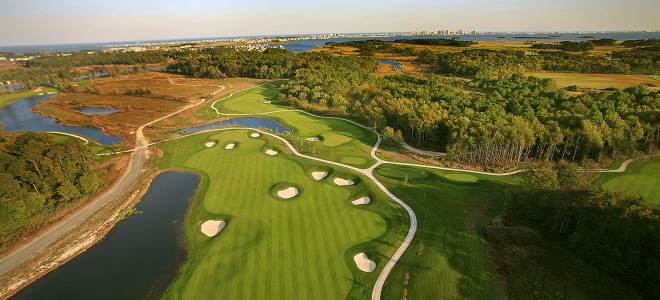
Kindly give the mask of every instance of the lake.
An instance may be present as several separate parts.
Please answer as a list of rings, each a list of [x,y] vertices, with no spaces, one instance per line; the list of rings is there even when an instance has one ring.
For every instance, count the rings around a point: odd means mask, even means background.
[[[183,224],[186,213],[200,181],[197,175],[191,173],[165,172],[154,178],[146,193],[134,208],[139,212],[118,223],[101,241],[59,268],[49,273],[19,292],[12,299],[131,299],[157,298],[162,294],[177,275],[187,256],[184,237]]]
[[[106,115],[114,113],[119,111],[119,110],[112,108],[108,107],[90,106],[82,106],[84,107],[79,107],[75,109],[87,115]]]
[[[29,131],[50,131],[65,132],[83,136],[96,141],[102,144],[108,145],[121,141],[123,137],[107,135],[101,129],[88,127],[76,126],[68,126],[58,123],[55,118],[48,117],[32,111],[31,108],[35,107],[41,102],[47,99],[54,98],[56,94],[40,95],[21,99],[14,101],[0,109],[0,121],[4,126],[4,131],[9,132],[22,130]]]
[[[210,124],[203,125],[194,127],[190,127],[182,129],[174,133],[183,134],[196,132],[216,127],[229,126],[241,126],[253,128],[265,128],[277,133],[288,133],[293,132],[274,119],[249,117],[250,118],[238,118],[221,121]]]

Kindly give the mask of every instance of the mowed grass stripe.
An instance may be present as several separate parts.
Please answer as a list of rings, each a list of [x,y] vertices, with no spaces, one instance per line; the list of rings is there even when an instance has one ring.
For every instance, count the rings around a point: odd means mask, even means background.
[[[193,299],[223,298],[316,299],[362,298],[369,294],[378,273],[360,273],[352,262],[348,264],[345,256],[355,246],[372,248],[380,254],[376,257],[390,257],[403,239],[408,219],[401,218],[405,213],[383,203],[361,209],[345,204],[353,192],[378,193],[362,182],[357,187],[337,187],[327,181],[313,181],[307,171],[315,163],[284,153],[274,156],[265,155],[262,150],[268,147],[285,148],[280,142],[268,138],[258,139],[249,138],[248,131],[233,130],[221,132],[200,134],[196,137],[162,145],[166,153],[163,163],[178,167],[201,171],[208,175],[208,187],[186,221],[186,236],[190,249],[190,258],[165,297]],[[302,194],[288,201],[280,201],[270,196],[269,189],[279,182],[293,182],[301,188]],[[229,218],[228,225],[218,237],[208,239],[199,232],[199,225],[207,218]],[[220,146],[230,141],[238,141],[238,147],[233,150],[226,150],[222,147],[205,148],[203,144],[206,139],[217,139]],[[387,229],[383,217],[403,221],[393,224],[397,229]],[[384,233],[392,232],[382,238],[388,243],[372,241]],[[179,153],[190,156],[187,160],[178,157]],[[379,269],[385,263],[380,258]]]

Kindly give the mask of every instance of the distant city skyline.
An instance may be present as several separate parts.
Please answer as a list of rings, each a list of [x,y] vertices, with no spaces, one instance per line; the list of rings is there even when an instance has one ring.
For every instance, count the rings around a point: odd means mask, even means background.
[[[0,29],[0,46],[57,44],[178,39],[198,39],[219,37],[338,33],[430,31],[453,30],[511,32],[621,31],[660,30],[660,5],[657,0],[633,0],[625,1],[601,0],[568,1],[564,0],[515,0],[487,1],[426,0],[406,1],[397,0],[365,1],[314,1],[288,0],[280,2],[260,0],[226,1],[197,0],[187,1],[162,0],[130,1],[125,0],[97,1],[63,0],[59,1],[31,0],[18,1],[0,0]]]

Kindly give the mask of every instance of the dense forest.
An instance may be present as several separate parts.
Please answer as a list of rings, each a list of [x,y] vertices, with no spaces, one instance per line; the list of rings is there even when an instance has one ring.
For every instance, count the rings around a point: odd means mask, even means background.
[[[365,56],[352,57],[315,53],[294,54],[280,49],[272,49],[263,53],[217,48],[198,51],[182,51],[176,54],[176,62],[168,65],[168,71],[199,77],[219,78],[240,76],[262,78],[293,78],[282,86],[281,102],[323,113],[349,117],[370,125],[374,124],[394,138],[402,138],[414,146],[445,151],[454,159],[461,163],[494,168],[516,165],[530,158],[545,160],[565,160],[583,162],[588,159],[599,160],[621,154],[629,155],[638,150],[649,153],[660,148],[660,94],[641,85],[620,91],[587,92],[571,95],[555,86],[552,80],[520,75],[529,70],[576,68],[591,71],[628,71],[634,66],[623,61],[633,61],[615,52],[619,60],[590,58],[584,55],[561,52],[544,52],[531,56],[521,51],[471,49],[460,52],[435,53],[422,51],[418,59],[430,64],[430,72],[466,78],[449,79],[432,75],[425,79],[404,75],[379,78],[372,75],[376,68],[375,60]],[[635,48],[625,53],[642,53],[646,51],[657,56],[658,52]],[[658,70],[653,60],[649,70]]]
[[[520,228],[520,225],[531,227],[548,239],[560,242],[582,259],[613,277],[632,284],[652,300],[660,298],[660,211],[660,207],[644,201],[640,197],[608,192],[591,185],[590,181],[579,174],[569,164],[558,164],[557,166],[547,165],[527,174],[522,184],[518,187],[508,190],[505,221],[509,228]]]
[[[62,143],[55,143],[51,136],[45,133],[26,132],[22,133],[4,133],[0,130],[0,220],[0,238],[0,248],[4,248],[13,239],[38,226],[52,213],[77,201],[95,194],[100,187],[99,174],[94,169],[91,151],[79,140],[74,138]]]

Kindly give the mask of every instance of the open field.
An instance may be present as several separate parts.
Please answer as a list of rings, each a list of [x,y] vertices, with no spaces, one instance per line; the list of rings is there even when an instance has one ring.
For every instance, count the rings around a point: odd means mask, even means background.
[[[625,172],[621,173],[603,173],[598,180],[605,189],[633,194],[642,196],[648,201],[660,205],[660,158],[656,158],[651,160],[636,161],[630,164]]]
[[[385,165],[375,169],[375,175],[386,187],[409,205],[416,212],[419,221],[417,233],[410,246],[388,278],[383,293],[383,299],[400,299],[406,287],[409,299],[454,299],[458,298],[481,299],[491,299],[504,298],[504,294],[493,268],[488,260],[487,251],[476,228],[486,224],[493,218],[502,213],[504,204],[503,189],[511,182],[515,181],[514,177],[496,177],[490,176],[458,174],[454,172]],[[405,285],[406,272],[409,274],[409,283]]]
[[[59,89],[54,87],[43,87],[33,91],[17,93],[15,93],[0,95],[0,108],[10,103],[15,100],[35,96],[44,93],[59,92]]]
[[[285,111],[261,116],[275,118],[294,132],[284,136],[302,153],[362,168],[366,168],[376,162],[369,154],[377,139],[375,133],[343,120],[316,117],[297,111]],[[219,101],[214,105],[223,113],[249,113],[260,113],[296,109],[289,106],[278,104],[276,100],[279,93],[274,87],[266,85],[240,92],[227,99]],[[320,141],[310,141],[306,139],[317,137]]]
[[[202,176],[202,184],[184,225],[190,255],[178,278],[169,289],[164,298],[208,299],[213,298],[242,299],[339,299],[346,298],[367,299],[380,271],[401,241],[407,229],[408,218],[406,213],[380,192],[370,182],[347,170],[331,167],[292,156],[282,142],[266,137],[251,137],[248,129],[205,133],[161,144],[165,154],[158,164],[162,168],[175,168],[195,171]],[[200,224],[209,219],[225,220],[227,224],[217,237],[209,238],[200,232]],[[364,273],[358,270],[352,257],[359,252],[365,252],[378,265],[374,273]],[[299,195],[287,200],[279,199],[274,192],[287,186],[294,186],[300,191]],[[340,187],[331,182],[338,177],[355,180],[357,185]],[[371,197],[371,204],[357,207],[349,202],[363,196]],[[315,171],[329,171],[329,176],[316,182],[310,174]],[[274,149],[280,153],[273,156],[264,154],[269,149]],[[218,142],[214,147],[208,147],[204,144],[209,141]],[[225,145],[235,143],[237,148],[226,150]]]
[[[535,72],[527,74],[542,78],[551,78],[556,81],[559,87],[564,87],[576,85],[581,88],[586,88],[603,89],[612,87],[622,89],[635,85],[642,84],[650,84],[656,88],[660,86],[660,79],[644,75],[607,74],[588,74],[572,73],[550,72]]]
[[[77,88],[81,91],[87,88],[98,88],[101,94],[112,94],[113,91],[119,94],[123,93],[128,89],[147,89],[151,91],[153,95],[163,96],[173,98],[179,98],[185,100],[194,100],[207,95],[217,90],[220,80],[211,80],[190,78],[180,75],[176,75],[160,72],[145,72],[134,74],[117,76],[113,78],[108,78],[92,81],[83,88]]]

